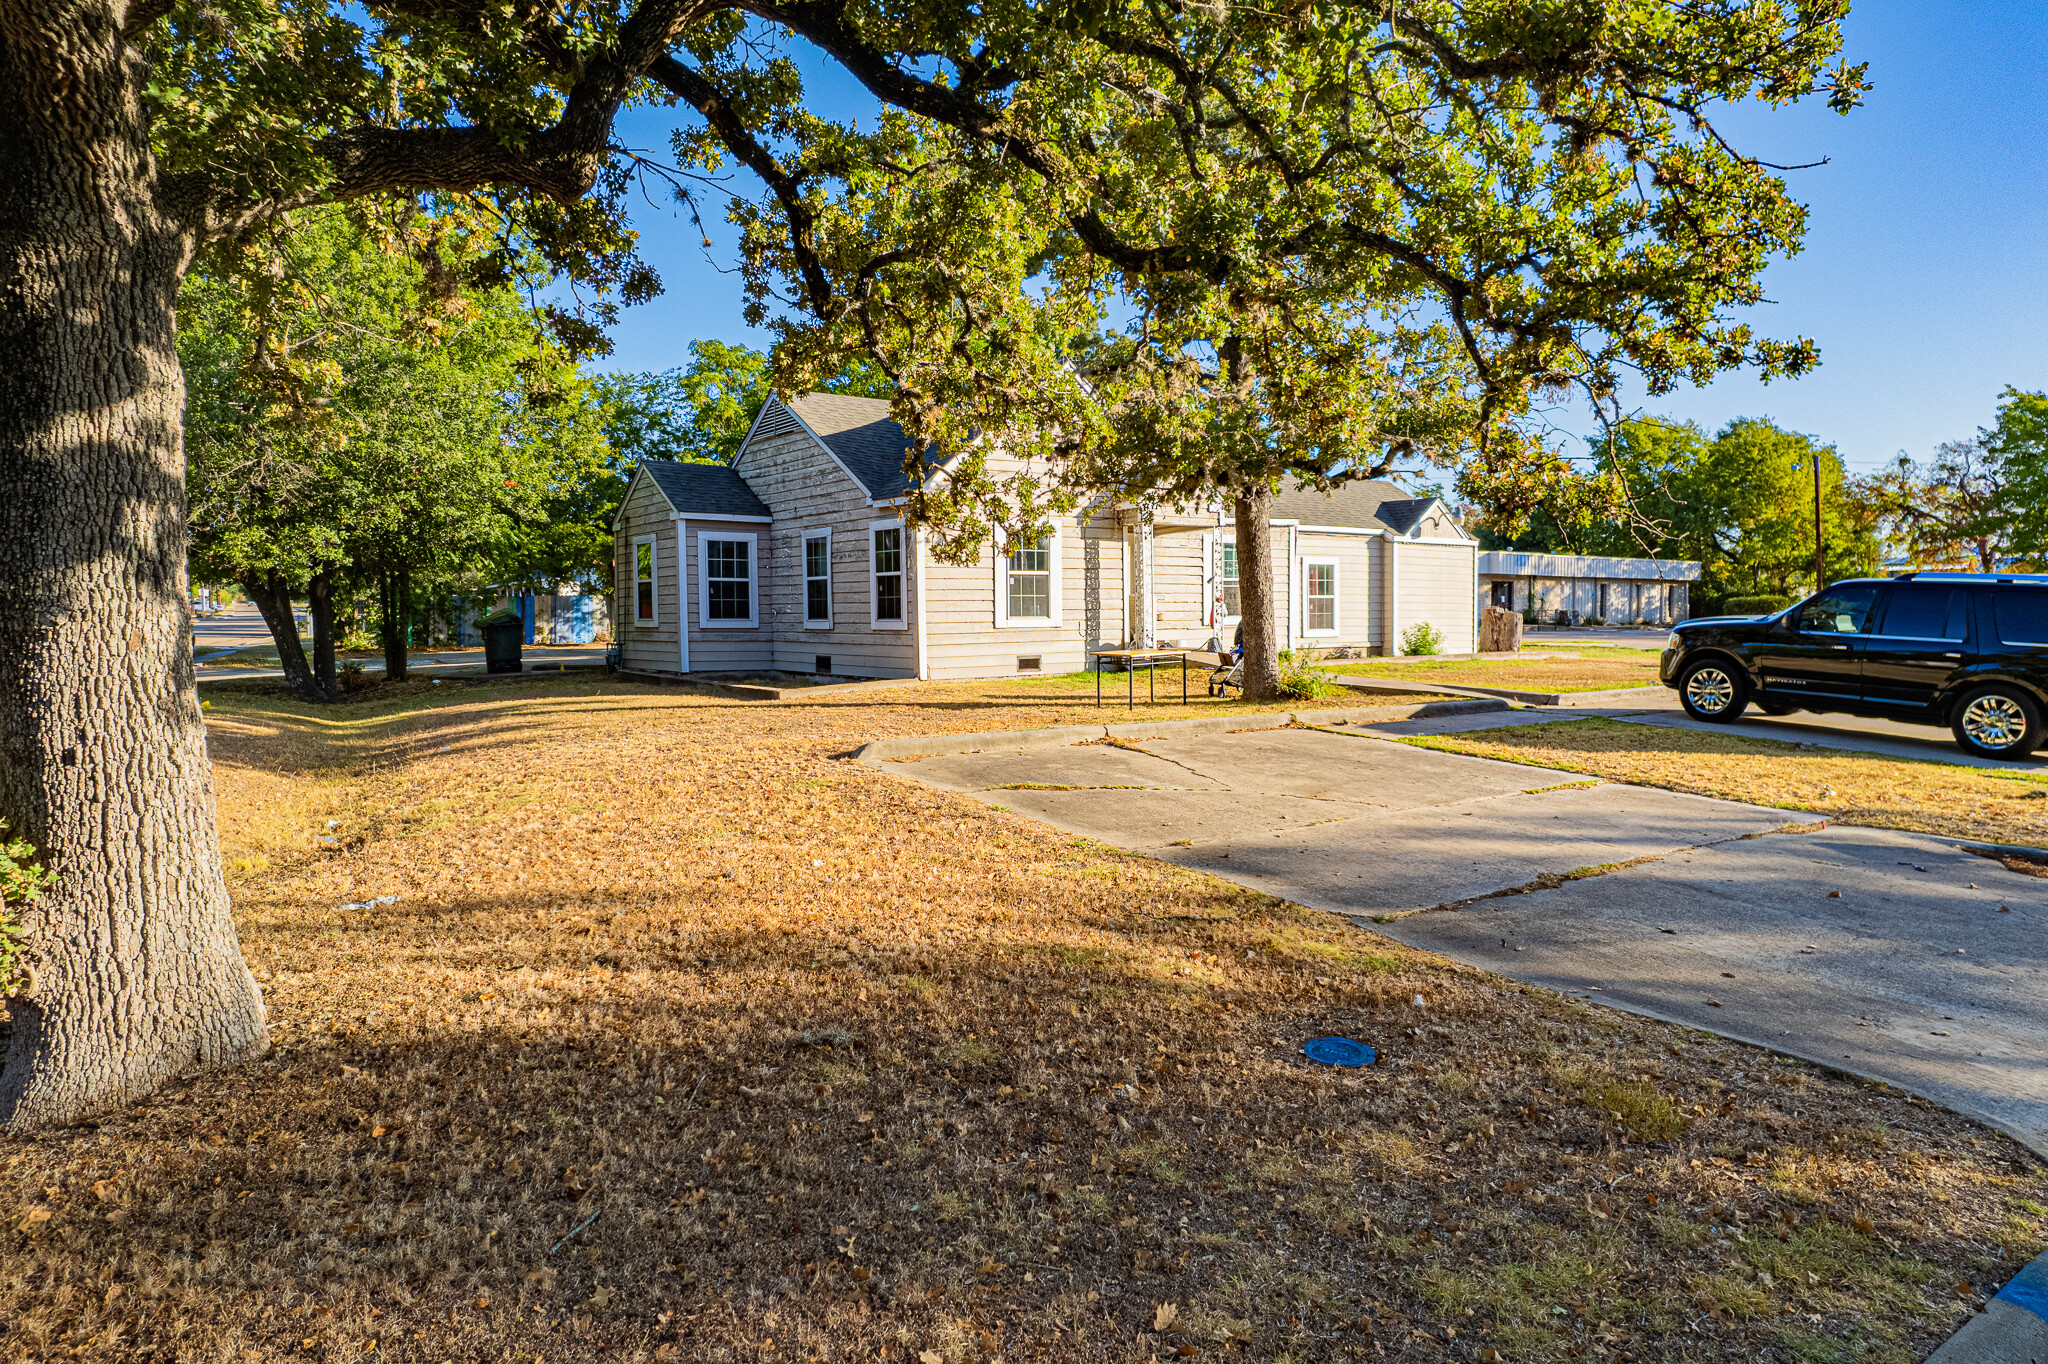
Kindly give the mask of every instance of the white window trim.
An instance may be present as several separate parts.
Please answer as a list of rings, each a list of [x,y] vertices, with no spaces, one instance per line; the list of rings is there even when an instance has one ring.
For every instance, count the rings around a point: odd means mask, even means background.
[[[1224,576],[1224,551],[1229,550],[1234,554],[1236,550],[1235,533],[1220,535],[1215,551],[1215,581],[1213,606],[1216,618],[1216,629],[1234,628],[1242,619],[1241,614],[1228,614],[1224,606],[1224,584],[1231,580]],[[1240,573],[1237,580],[1240,586],[1240,606],[1242,602],[1242,579],[1240,562]],[[1226,651],[1229,641],[1225,639]]]
[[[1011,619],[1008,614],[1008,583],[1007,556],[1002,553],[999,541],[993,543],[994,557],[993,585],[994,591],[995,624],[997,628],[1018,629],[1041,629],[1058,628],[1063,625],[1062,535],[1060,526],[1056,524],[1049,531],[1049,599],[1050,616]]]
[[[628,594],[628,608],[632,613],[633,625],[643,628],[657,628],[660,624],[659,595],[659,535],[649,534],[631,537],[628,567],[630,590]],[[639,548],[643,544],[649,546],[650,578],[653,614],[650,618],[641,619],[638,614],[638,570]]]
[[[870,585],[870,626],[873,631],[908,630],[913,609],[910,594],[911,580],[909,572],[910,536],[906,531],[899,538],[899,575],[902,580],[902,619],[883,620],[878,616],[879,596],[875,533],[887,529],[905,530],[903,520],[898,519],[868,521],[866,543]]]
[[[1300,571],[1301,633],[1307,638],[1331,638],[1341,635],[1342,618],[1341,599],[1341,567],[1338,559],[1326,556],[1302,558]],[[1332,626],[1327,629],[1314,629],[1309,626],[1310,597],[1307,589],[1310,567],[1325,565],[1331,568],[1332,584],[1331,600],[1332,606]]]
[[[830,527],[804,529],[800,535],[798,560],[800,597],[799,606],[805,630],[829,630],[833,628],[836,606],[834,598],[833,549],[833,534]],[[808,589],[811,578],[808,572],[808,543],[821,537],[826,542],[826,595],[827,615],[822,621],[812,620],[808,614]]]
[[[700,629],[752,629],[758,626],[763,575],[758,550],[758,535],[750,532],[714,531],[700,527],[697,532],[699,568]],[[750,616],[746,620],[712,619],[709,612],[711,583],[708,560],[708,541],[744,541],[748,546]]]

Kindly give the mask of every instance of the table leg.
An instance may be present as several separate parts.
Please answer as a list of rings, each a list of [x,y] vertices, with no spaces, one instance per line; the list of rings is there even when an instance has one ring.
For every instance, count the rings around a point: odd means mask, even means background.
[[[1096,690],[1097,692],[1097,705],[1099,709],[1102,703],[1100,661],[1099,657],[1093,660],[1095,667],[1097,682]]]
[[[1148,704],[1156,705],[1156,659],[1148,659]]]
[[[1183,689],[1183,703],[1185,707],[1189,703],[1187,671],[1188,661],[1186,654],[1182,653],[1180,657]]]
[[[1134,694],[1135,674],[1133,666],[1133,660],[1126,658],[1127,680],[1127,710],[1134,710]]]

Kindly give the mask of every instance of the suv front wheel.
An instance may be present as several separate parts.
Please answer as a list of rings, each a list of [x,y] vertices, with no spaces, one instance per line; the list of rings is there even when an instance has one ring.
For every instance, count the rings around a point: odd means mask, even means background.
[[[1695,719],[1718,723],[1729,723],[1738,719],[1749,702],[1749,683],[1738,669],[1723,661],[1710,659],[1693,665],[1684,673],[1678,690],[1684,710]]]
[[[1958,745],[1969,754],[1996,759],[2024,759],[2041,745],[2044,735],[2041,710],[2031,697],[2016,688],[1996,686],[1973,692],[1959,701],[1952,715],[1952,729]]]

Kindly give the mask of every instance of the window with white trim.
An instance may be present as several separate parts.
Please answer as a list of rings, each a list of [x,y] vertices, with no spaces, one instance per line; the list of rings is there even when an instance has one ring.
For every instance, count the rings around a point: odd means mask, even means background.
[[[871,589],[872,619],[875,626],[901,628],[904,623],[904,585],[903,529],[899,524],[871,526]]]
[[[828,530],[806,534],[803,539],[805,622],[807,628],[830,628],[832,621],[831,536]]]
[[[656,568],[656,542],[653,536],[635,537],[632,542],[632,569],[634,585],[635,624],[641,626],[653,626],[658,624],[658,606]]]
[[[1304,632],[1309,635],[1338,633],[1337,598],[1337,564],[1334,560],[1312,561],[1304,561]]]
[[[1227,618],[1241,617],[1241,605],[1237,549],[1235,545],[1227,543],[1221,547],[1221,615]]]
[[[698,537],[700,550],[702,593],[701,625],[706,628],[741,628],[755,625],[754,558],[755,537],[750,534],[700,532]]]
[[[1052,557],[1051,536],[1045,535],[1028,542],[1020,542],[1005,561],[1006,618],[1012,622],[1029,620],[1050,621],[1052,617]]]

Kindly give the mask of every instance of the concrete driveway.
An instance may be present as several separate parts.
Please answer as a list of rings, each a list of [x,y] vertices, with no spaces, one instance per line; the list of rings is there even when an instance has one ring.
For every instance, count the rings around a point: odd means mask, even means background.
[[[1396,939],[1594,1001],[1688,1023],[1901,1085],[2005,1129],[2048,1158],[2048,884],[1924,836],[1828,827],[1813,817],[1394,744],[1372,734],[1304,729],[1177,733],[1163,725],[1159,737],[1030,744],[872,762],[1099,840],[1214,873],[1295,901],[1349,915]],[[1510,717],[1476,715],[1415,725],[1478,727]],[[1602,871],[1546,889],[1544,882],[1598,867]],[[959,735],[962,750],[987,739]]]

